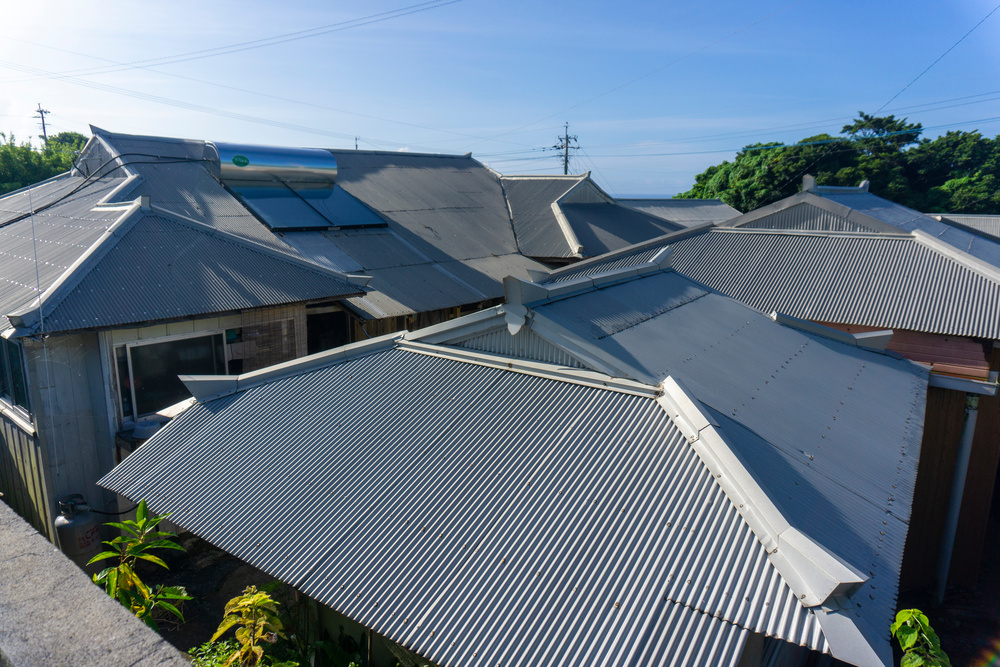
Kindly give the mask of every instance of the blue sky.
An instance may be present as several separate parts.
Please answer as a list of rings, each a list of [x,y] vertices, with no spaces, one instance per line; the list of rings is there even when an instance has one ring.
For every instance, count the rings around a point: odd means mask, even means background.
[[[562,173],[553,146],[567,121],[581,148],[573,152],[570,172],[588,171],[611,194],[673,194],[689,188],[696,174],[753,141],[793,141],[822,132],[836,133],[860,110],[895,114],[923,123],[930,138],[953,128],[1000,135],[1000,10],[954,47],[957,42],[997,6],[997,0],[904,1],[761,0],[757,2],[487,2],[483,0],[395,0],[178,1],[163,3],[105,0],[93,3],[41,0],[25,3],[4,0],[0,28],[0,129],[25,139],[41,133],[33,114],[37,103],[48,109],[50,130],[88,132],[88,123],[121,132],[292,146],[354,147],[368,149],[468,153],[504,173]],[[178,62],[158,62],[107,72],[86,71],[113,63],[133,63],[247,42],[338,24],[340,29],[313,36]],[[955,48],[890,103],[892,98],[951,47]]]

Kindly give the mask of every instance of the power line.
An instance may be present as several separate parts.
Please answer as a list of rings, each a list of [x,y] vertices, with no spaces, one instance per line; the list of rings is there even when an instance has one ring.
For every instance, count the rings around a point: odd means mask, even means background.
[[[540,123],[583,106],[660,72],[674,65],[715,46],[778,15],[799,4],[805,0],[795,0],[786,6],[707,44],[653,69],[582,101],[532,122],[492,137],[491,141],[511,134]]]
[[[21,39],[9,38],[17,41],[61,52],[108,62],[123,66],[119,69],[141,69],[161,75],[189,81],[222,89],[255,95],[266,98],[344,114],[352,116],[440,133],[449,134],[466,139],[486,140],[486,138],[478,135],[431,127],[404,121],[359,113],[343,109],[254,90],[165,71],[154,69],[148,64],[122,63],[88,54]],[[69,73],[57,73],[49,72],[41,75],[13,81],[20,81],[41,78],[47,78],[73,81],[80,78]],[[500,142],[514,145],[527,146],[517,142],[500,140]],[[427,7],[421,11],[435,8],[438,4],[433,7]],[[89,70],[74,70],[86,73]],[[358,26],[352,25],[341,29]],[[109,72],[118,70],[108,69]]]
[[[876,111],[873,115],[877,115],[881,111],[904,92],[932,68],[946,56],[971,34],[991,16],[1000,9],[999,4],[984,17],[957,41],[913,79]]]
[[[137,68],[143,68],[153,64],[159,65],[172,64],[270,46],[308,38],[372,24],[461,2],[463,0],[429,0],[424,2],[359,18],[318,27],[224,46],[147,59],[109,66],[72,70],[61,73],[49,73],[45,76],[52,78],[70,77],[85,74],[101,74]]]

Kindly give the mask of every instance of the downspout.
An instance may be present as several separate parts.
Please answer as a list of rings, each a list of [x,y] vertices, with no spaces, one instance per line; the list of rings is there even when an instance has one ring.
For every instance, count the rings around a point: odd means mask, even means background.
[[[973,442],[978,411],[979,395],[968,393],[966,397],[965,416],[953,480],[951,495],[939,561],[936,599],[939,604],[943,601],[948,580],[955,539]]]

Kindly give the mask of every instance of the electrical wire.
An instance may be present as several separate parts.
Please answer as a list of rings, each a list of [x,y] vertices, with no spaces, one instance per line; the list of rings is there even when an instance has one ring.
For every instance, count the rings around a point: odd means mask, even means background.
[[[805,1],[803,0],[796,0],[769,14],[730,33],[666,63],[584,100],[532,122],[518,127],[490,138],[494,140],[533,126],[561,115],[597,100],[660,72],[672,66],[711,48],[780,14]]]
[[[80,69],[45,75],[49,78],[56,78],[89,74],[101,74],[146,67],[152,64],[161,65],[177,63],[243,51],[295,41],[372,24],[457,3],[464,0],[429,0],[420,3],[359,18],[318,27],[224,46],[147,59],[98,68]]]
[[[953,50],[995,13],[1000,9],[1000,3],[966,33],[919,74],[877,110],[873,115],[876,115],[913,85],[918,80]]]

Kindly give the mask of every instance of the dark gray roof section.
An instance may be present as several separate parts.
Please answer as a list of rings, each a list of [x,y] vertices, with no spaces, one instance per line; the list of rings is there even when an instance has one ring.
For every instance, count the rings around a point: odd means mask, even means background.
[[[480,163],[468,157],[332,150],[338,165],[337,184],[360,201],[390,221],[392,229],[406,241],[435,261],[461,260],[517,253],[518,249],[498,177]]]
[[[189,409],[101,482],[128,496],[145,496],[155,509],[175,509],[174,521],[439,665],[535,664],[736,665],[749,629],[825,651],[826,645],[816,614],[803,608],[699,456],[653,398],[438,357],[405,348],[383,351],[340,363],[329,359]],[[234,498],[252,520],[231,522]],[[435,493],[413,493],[429,479],[435,480]],[[281,404],[280,414],[263,407]]]
[[[364,289],[345,280],[345,276],[218,231],[204,224],[180,219],[160,209],[142,210],[135,204],[128,211],[118,210],[118,220],[93,243],[72,270],[65,272],[43,292],[41,309],[36,303],[8,315],[21,336],[39,331],[54,332],[101,328],[237,311],[243,309],[357,295]]]
[[[706,223],[719,224],[741,215],[739,211],[718,199],[675,199],[671,198],[641,199],[615,198],[618,203],[668,221],[684,227],[689,227]]]
[[[100,665],[110,667],[184,667],[190,663],[171,645],[93,583],[87,575],[19,517],[4,503],[0,501],[0,664],[11,667],[76,667],[80,665]]]
[[[472,304],[502,297],[502,277],[546,268],[519,253],[498,176],[469,157],[357,151],[331,151],[338,166],[335,196],[322,211],[327,220],[369,228],[309,231],[273,231],[217,179],[214,149],[207,142],[113,134],[95,128],[105,152],[136,153],[123,159],[130,171],[142,176],[128,196],[150,195],[152,204],[233,235],[335,271],[363,272],[372,277],[366,295],[347,302],[362,319],[376,319]],[[291,228],[310,226],[292,221]]]
[[[682,225],[669,222],[633,209],[613,203],[562,203],[560,207],[582,246],[585,255],[591,257],[620,249],[624,247],[682,229]]]
[[[977,232],[991,237],[1000,241],[1000,215],[974,214],[965,215],[952,213],[945,214],[929,214],[933,217],[949,224]]]
[[[51,180],[31,190],[31,208],[27,190],[10,194],[0,199],[0,279],[0,330],[8,328],[7,314],[27,306],[66,272],[123,214],[123,210],[95,208],[96,204],[124,182],[122,178],[104,178],[93,182],[74,194],[69,193],[84,184],[84,178],[65,175]],[[31,217],[29,211],[48,205]]]
[[[572,188],[585,180],[586,176],[511,176],[500,178],[510,209],[520,248],[527,256],[542,258],[569,258],[578,257],[576,247],[571,247],[565,233],[560,225],[552,206],[556,202]]]

